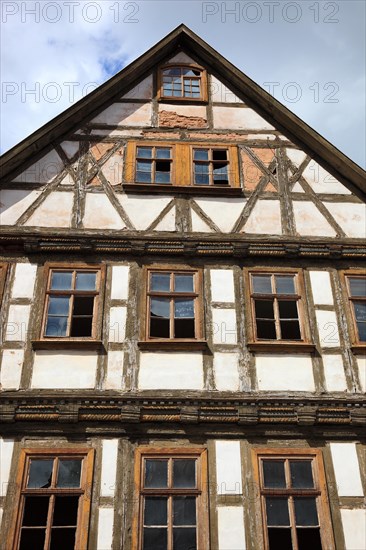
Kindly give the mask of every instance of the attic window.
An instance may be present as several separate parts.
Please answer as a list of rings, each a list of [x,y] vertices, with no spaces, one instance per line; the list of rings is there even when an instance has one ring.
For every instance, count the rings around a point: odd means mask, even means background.
[[[160,99],[201,101],[206,100],[207,96],[206,75],[205,71],[199,67],[191,65],[168,65],[170,66],[165,66],[160,69],[160,80],[159,93]]]

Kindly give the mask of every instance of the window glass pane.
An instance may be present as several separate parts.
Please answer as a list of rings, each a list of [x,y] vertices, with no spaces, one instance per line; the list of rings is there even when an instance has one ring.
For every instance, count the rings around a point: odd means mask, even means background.
[[[137,171],[136,174],[136,181],[139,183],[151,183],[151,172]]]
[[[173,92],[173,96],[176,97],[180,97],[182,94],[181,87],[176,87]]]
[[[266,502],[267,522],[268,526],[290,526],[289,518],[288,503],[287,498],[266,497]]]
[[[80,482],[82,459],[71,460],[67,460],[61,459],[59,461],[58,473],[58,477],[56,486],[60,488],[64,488],[68,487],[71,488],[75,488],[80,487]]]
[[[172,89],[171,85],[169,85],[165,83],[163,86],[163,95],[166,96],[171,96],[172,94]]]
[[[227,165],[222,166],[218,166],[218,164],[217,163],[214,167],[213,172],[214,183],[217,184],[228,184],[228,178]]]
[[[359,322],[357,323],[358,337],[360,342],[366,342],[366,323],[364,322]]]
[[[165,298],[155,297],[151,299],[151,315],[152,317],[156,317],[169,318],[170,316],[170,302],[169,298]]]
[[[22,525],[25,526],[38,526],[38,527],[47,525],[47,519],[49,503],[49,497],[35,497],[27,496],[25,498],[25,502],[23,518]]]
[[[295,301],[289,300],[283,301],[285,300],[278,300],[279,308],[280,319],[297,319],[298,317],[297,302]]]
[[[295,497],[294,500],[295,509],[296,525],[299,526],[318,526],[318,518],[315,498],[299,498]]]
[[[196,497],[173,497],[173,525],[188,525],[192,526],[196,525]]]
[[[159,159],[170,159],[171,157],[171,150],[168,148],[156,148],[156,158]]]
[[[167,480],[168,464],[167,460],[147,459],[145,461],[145,488],[167,488]]]
[[[176,298],[174,301],[174,317],[177,318],[193,318],[194,316],[194,300],[192,299]]]
[[[322,550],[323,548],[321,543],[320,532],[319,528],[311,529],[313,528],[307,528],[303,529],[298,527],[296,530],[298,542],[298,546],[299,550]]]
[[[174,288],[175,292],[194,292],[194,275],[190,274],[184,275],[186,274],[177,274],[174,278]]]
[[[293,550],[291,535],[291,529],[275,528],[277,529],[268,529],[269,550]],[[308,548],[305,550],[309,550]]]
[[[50,316],[52,317],[48,317],[47,323],[45,331],[45,337],[62,337],[66,336],[67,332],[67,328],[68,318],[66,317],[54,317]]]
[[[285,474],[284,465],[284,461],[263,460],[262,465],[263,463],[264,486],[267,488],[285,488],[286,486]]]
[[[291,484],[292,488],[313,488],[314,486],[313,478],[311,461],[307,460],[308,461],[296,460],[290,460]]]
[[[295,288],[295,280],[294,276],[283,275],[276,275],[275,277],[276,285],[276,289],[277,293],[282,294],[294,294],[296,293]]]
[[[73,311],[73,315],[77,316],[82,315],[89,315],[87,316],[93,315],[94,303],[94,296],[91,297],[87,296],[75,296],[74,298]]]
[[[76,289],[79,290],[95,290],[96,286],[96,273],[77,272],[76,277]]]
[[[168,292],[170,291],[170,274],[168,273],[153,273],[152,272],[150,282],[151,280],[151,290],[153,291]]]
[[[198,185],[209,185],[209,177],[208,168],[207,166],[207,170],[203,170],[205,166],[196,166],[195,170],[194,179],[194,183]]]
[[[144,521],[144,525],[148,525],[161,526],[167,525],[167,497],[146,497],[145,500]]]
[[[79,496],[55,496],[55,505],[53,519],[53,526],[77,526],[77,521],[79,500]]]
[[[167,528],[145,528],[143,538],[143,550],[167,550]]]
[[[349,279],[351,296],[366,296],[366,277],[364,278],[354,278],[350,277]]]
[[[186,76],[195,76],[197,73],[197,71],[194,72],[191,68],[182,68],[182,74]]]
[[[196,550],[196,528],[173,528],[173,550]]]
[[[45,538],[45,530],[41,529],[24,529],[24,527],[21,531],[21,538],[20,543],[19,550],[32,550],[41,549],[43,550]]]
[[[275,340],[276,338],[276,333],[275,322],[273,321],[266,321],[258,320],[256,321],[257,331],[257,338],[260,339],[271,339]]]
[[[215,150],[215,148],[212,152],[212,159],[215,161],[223,160],[227,160],[227,150]]]
[[[64,528],[60,529],[58,528],[56,529],[52,529],[51,534],[51,541],[50,550],[70,549],[70,550],[74,549],[75,545],[75,538],[76,528]]]
[[[299,322],[297,321],[282,321],[280,322],[281,334],[281,339],[288,340],[301,340],[301,336]]]
[[[52,459],[47,460],[35,459],[31,459],[28,482],[27,485],[28,488],[46,488],[50,487],[51,483],[53,464],[54,460]]]
[[[256,293],[268,294],[272,294],[271,281],[271,277],[266,275],[252,275],[253,292]]]
[[[54,290],[68,290],[72,288],[72,272],[62,272],[52,271],[51,283],[51,287],[50,288]]]
[[[255,314],[257,319],[274,319],[274,315],[273,302],[272,300],[255,300]]]
[[[68,316],[69,310],[69,304],[70,300],[69,296],[52,296],[49,298],[48,315]]]
[[[209,158],[209,150],[207,149],[194,149],[194,160],[208,160]]]
[[[180,75],[181,73],[181,68],[171,68],[169,69],[165,69],[163,72],[164,75]]]
[[[173,488],[191,488],[196,487],[196,459],[173,459]]]
[[[137,157],[140,158],[152,158],[152,148],[150,147],[137,147]]]
[[[360,302],[354,302],[354,307],[355,315],[357,322],[366,322],[366,303]]]

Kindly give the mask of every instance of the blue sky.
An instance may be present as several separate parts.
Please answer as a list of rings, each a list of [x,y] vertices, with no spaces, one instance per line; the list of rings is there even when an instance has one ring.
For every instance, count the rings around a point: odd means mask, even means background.
[[[4,152],[112,76],[183,22],[250,77],[361,166],[365,166],[365,2],[361,0],[322,1],[236,1],[224,2],[188,0],[98,1],[85,0],[27,1],[1,0],[1,74],[2,86],[1,109],[1,152]]]

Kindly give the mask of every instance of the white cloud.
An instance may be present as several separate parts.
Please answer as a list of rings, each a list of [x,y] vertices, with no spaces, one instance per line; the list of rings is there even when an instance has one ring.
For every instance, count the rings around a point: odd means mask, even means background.
[[[277,98],[358,163],[363,164],[365,152],[364,103],[365,50],[364,3],[355,1],[278,3],[244,2],[157,1],[153,0],[136,1],[100,0],[14,1],[2,0],[1,5],[2,28],[1,49],[2,59],[1,150],[5,151],[65,109],[141,54],[183,22],[265,89],[264,82],[280,82],[274,94]],[[283,91],[290,82],[296,82],[301,88],[301,98],[295,103],[287,100]],[[337,83],[336,104],[324,101],[331,88],[323,88],[330,82]],[[315,101],[316,85],[319,89],[319,101]]]

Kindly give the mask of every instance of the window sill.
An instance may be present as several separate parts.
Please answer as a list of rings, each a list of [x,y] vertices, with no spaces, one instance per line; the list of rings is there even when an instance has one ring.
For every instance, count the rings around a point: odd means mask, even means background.
[[[250,351],[259,352],[282,352],[305,353],[311,353],[315,352],[316,348],[315,344],[304,342],[291,342],[269,341],[261,342],[250,342],[246,345]]]
[[[122,189],[127,193],[161,194],[170,195],[182,194],[200,196],[214,196],[237,197],[241,197],[244,193],[242,187],[235,187],[225,186],[221,187],[207,186],[195,186],[191,185],[187,186],[181,186],[166,184],[167,185],[147,184],[142,184],[136,183],[128,184],[122,184]]]
[[[366,355],[366,344],[354,344],[356,345],[352,345],[351,348],[352,352],[356,355]]]
[[[57,350],[63,349],[67,350],[76,349],[87,350],[104,351],[105,353],[105,348],[101,340],[93,340],[61,339],[51,339],[49,340],[33,340],[32,345],[33,349],[38,350],[59,349]]]
[[[142,350],[165,350],[188,351],[193,351],[202,350],[202,351],[207,349],[207,342],[203,340],[184,340],[180,341],[174,340],[151,340],[149,341],[138,341],[138,347]]]
[[[158,98],[158,103],[165,104],[173,104],[188,103],[191,105],[206,105],[208,104],[208,100],[204,97],[199,98],[181,97],[174,97],[176,96],[168,97],[164,96],[163,98],[162,96]]]

